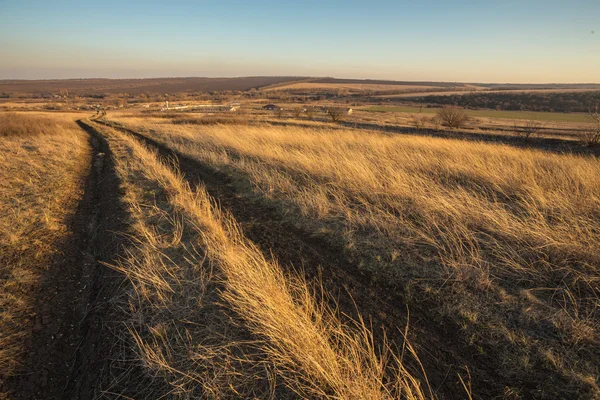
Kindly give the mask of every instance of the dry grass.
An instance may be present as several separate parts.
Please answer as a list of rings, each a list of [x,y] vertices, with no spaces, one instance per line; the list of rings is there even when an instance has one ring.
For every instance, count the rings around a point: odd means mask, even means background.
[[[129,303],[131,330],[141,359],[152,374],[163,377],[171,386],[170,396],[188,398],[195,396],[213,398],[295,398],[299,396],[338,399],[358,399],[425,398],[420,384],[387,349],[376,349],[370,331],[360,322],[342,323],[336,312],[315,300],[314,290],[298,275],[284,273],[275,260],[268,259],[244,237],[233,218],[220,210],[202,187],[190,188],[171,166],[158,161],[157,156],[132,138],[107,128],[101,128],[115,150],[117,171],[122,180],[126,201],[133,216],[134,236],[139,241],[118,269],[128,276],[134,288]]]
[[[499,373],[506,381],[516,378],[536,382],[547,396],[559,395],[589,397],[599,396],[600,322],[600,163],[598,159],[517,149],[506,146],[432,138],[397,136],[351,131],[269,127],[208,126],[200,128],[130,119],[127,124],[148,131],[156,140],[251,183],[255,191],[269,201],[275,201],[292,221],[347,247],[378,280],[395,282],[398,287],[410,288],[410,296],[433,299],[438,305],[431,315],[450,316],[462,330],[461,336],[485,353],[490,350],[497,354]]]
[[[62,129],[68,129],[71,121],[61,116],[54,117],[37,114],[30,115],[14,113],[2,113],[0,116],[0,137],[17,136],[22,138],[43,135],[54,135]]]
[[[183,117],[171,119],[173,124],[179,124],[202,125],[249,125],[249,120],[241,116],[215,115],[209,115],[200,117],[196,117],[189,115],[184,115]]]
[[[19,365],[27,338],[31,331],[32,320],[35,316],[32,307],[41,276],[48,267],[60,244],[68,234],[65,221],[73,212],[82,192],[81,180],[89,160],[89,149],[85,135],[73,121],[72,117],[59,115],[45,116],[33,114],[0,114],[0,207],[3,211],[0,215],[0,380],[11,375]]]

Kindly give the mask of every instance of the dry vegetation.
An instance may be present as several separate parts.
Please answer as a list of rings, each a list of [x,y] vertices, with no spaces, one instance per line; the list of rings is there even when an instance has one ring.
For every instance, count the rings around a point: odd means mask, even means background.
[[[436,116],[440,120],[443,125],[452,129],[457,129],[461,128],[469,121],[469,117],[464,110],[458,107],[446,106],[439,110]]]
[[[250,122],[248,119],[238,115],[231,116],[227,115],[214,116],[212,115],[197,117],[186,115],[184,115],[179,117],[171,119],[173,124],[180,124],[203,125],[246,125]]]
[[[593,398],[600,395],[598,383],[600,351],[599,311],[600,227],[600,161],[596,158],[553,154],[504,146],[453,140],[338,130],[218,125],[198,127],[129,119],[123,122],[177,150],[236,176],[241,187],[250,183],[264,201],[274,202],[293,223],[347,249],[379,283],[405,291],[406,301],[433,301],[437,306],[427,311],[432,318],[450,317],[460,330],[459,339],[496,358],[499,377],[510,384],[505,392],[518,397],[521,382],[528,382],[542,398],[569,397]]]
[[[69,116],[60,115],[46,116],[26,114],[0,114],[0,222],[0,381],[14,373],[22,358],[24,349],[35,318],[33,304],[42,274],[47,270],[53,257],[59,255],[60,244],[68,235],[66,220],[73,212],[82,194],[81,180],[90,159],[87,138]]]
[[[121,179],[124,197],[132,217],[132,236],[136,242],[122,263],[114,267],[128,276],[133,288],[126,306],[130,316],[128,323],[140,360],[147,368],[149,374],[167,382],[170,388],[164,394],[172,398],[294,398],[298,397],[344,399],[425,398],[420,383],[402,366],[402,361],[374,347],[371,334],[361,322],[344,324],[333,310],[316,301],[313,288],[297,275],[284,274],[276,261],[267,258],[245,238],[233,219],[218,208],[202,187],[191,188],[171,166],[159,161],[156,155],[134,139],[109,128],[99,127],[114,149],[117,172]],[[148,388],[150,398],[158,397],[158,389]],[[407,354],[412,352],[410,345],[406,350]]]

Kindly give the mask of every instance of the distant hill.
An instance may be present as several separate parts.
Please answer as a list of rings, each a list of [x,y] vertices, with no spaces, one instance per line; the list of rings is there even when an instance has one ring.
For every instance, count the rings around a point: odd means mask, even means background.
[[[56,93],[63,89],[69,90],[72,94],[85,95],[108,93],[124,93],[129,94],[152,93],[165,94],[183,92],[204,92],[234,90],[246,91],[254,88],[258,89],[262,87],[289,81],[298,81],[298,77],[266,77],[209,78],[160,78],[138,79],[82,79],[48,80],[0,80],[0,93],[16,93],[33,94]]]
[[[310,86],[309,84],[331,87],[353,85],[374,88],[378,86],[386,86],[386,91],[395,90],[396,86],[400,91],[421,86],[428,89],[439,88],[443,91],[454,89],[460,90],[467,89],[517,90],[558,89],[570,90],[575,89],[600,89],[600,84],[490,84],[447,82],[419,81],[404,81],[361,79],[341,79],[329,77],[293,77],[259,76],[257,77],[210,78],[195,77],[179,78],[119,79],[70,79],[48,80],[0,80],[0,95],[15,94],[36,95],[55,94],[64,89],[68,90],[71,94],[82,95],[113,94],[118,93],[135,95],[143,93],[164,94],[187,92],[206,92],[235,90],[242,91],[253,89],[274,89],[289,86],[297,89]]]
[[[318,78],[316,79],[312,79],[311,82],[316,83],[339,84],[359,84],[382,85],[414,86],[416,85],[423,86],[451,87],[467,85],[462,83],[444,82],[416,81],[406,81],[384,80],[360,79],[349,79],[327,78]]]

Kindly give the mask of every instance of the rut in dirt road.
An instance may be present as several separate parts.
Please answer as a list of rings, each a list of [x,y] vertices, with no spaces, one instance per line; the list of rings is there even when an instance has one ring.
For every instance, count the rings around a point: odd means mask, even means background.
[[[222,208],[230,212],[242,227],[245,235],[257,245],[264,254],[273,254],[282,266],[300,268],[309,279],[321,279],[326,292],[335,297],[341,311],[354,318],[358,317],[357,309],[364,319],[372,322],[377,341],[381,344],[384,339],[380,327],[385,328],[387,339],[396,345],[403,344],[403,332],[409,318],[405,301],[395,289],[371,285],[371,278],[346,255],[343,249],[332,248],[321,240],[285,222],[277,210],[259,201],[254,201],[238,191],[231,182],[231,178],[198,161],[185,156],[137,132],[102,121],[96,122],[127,132],[158,151],[160,156],[175,162],[187,181],[194,185],[202,184]],[[458,372],[464,374],[463,365],[478,366],[470,371],[473,382],[473,395],[477,398],[488,398],[501,393],[504,387],[495,373],[492,356],[477,355],[473,349],[461,345],[462,339],[458,338],[452,325],[445,326],[429,321],[423,306],[410,305],[410,320],[411,342],[418,345],[419,354],[434,393],[442,399],[464,399],[465,392],[457,377]]]
[[[84,196],[69,224],[71,235],[66,243],[61,244],[58,255],[42,276],[35,308],[35,322],[23,365],[19,372],[4,385],[11,399],[89,399],[98,396],[101,381],[106,381],[109,374],[114,341],[108,321],[114,319],[110,301],[122,287],[124,280],[121,275],[99,263],[114,261],[124,242],[121,233],[127,230],[127,216],[119,200],[119,183],[114,171],[108,145],[102,138],[79,123],[80,127],[90,134],[89,140],[93,153],[84,188]]]

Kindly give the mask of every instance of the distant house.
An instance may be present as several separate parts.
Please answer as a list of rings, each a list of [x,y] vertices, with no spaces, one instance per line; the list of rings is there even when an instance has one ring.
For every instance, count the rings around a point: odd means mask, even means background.
[[[337,111],[342,114],[346,115],[350,115],[353,113],[353,109],[352,108],[334,107],[330,107],[324,106],[326,107],[322,107],[321,110],[324,113],[329,113],[330,110],[334,110]]]
[[[272,111],[278,110],[281,108],[274,104],[268,104],[263,107],[263,110],[267,110]]]

